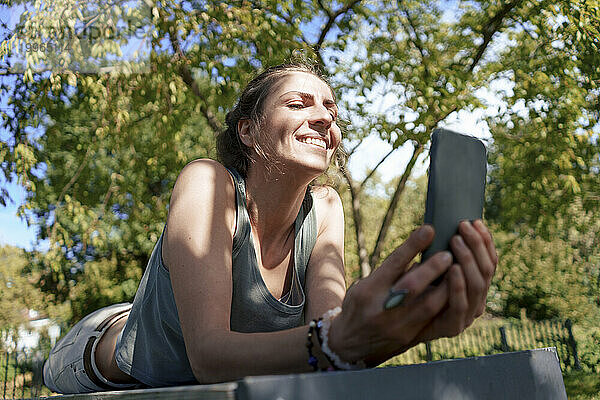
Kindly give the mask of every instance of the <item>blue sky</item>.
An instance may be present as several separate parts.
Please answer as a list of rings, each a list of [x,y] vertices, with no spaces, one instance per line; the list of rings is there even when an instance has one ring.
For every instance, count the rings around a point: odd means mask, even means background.
[[[13,184],[8,184],[8,189],[16,203],[8,203],[6,207],[0,206],[0,245],[11,245],[21,247],[31,251],[36,235],[35,227],[27,227],[26,223],[16,216],[17,209],[17,205],[23,201],[24,195],[23,189]]]

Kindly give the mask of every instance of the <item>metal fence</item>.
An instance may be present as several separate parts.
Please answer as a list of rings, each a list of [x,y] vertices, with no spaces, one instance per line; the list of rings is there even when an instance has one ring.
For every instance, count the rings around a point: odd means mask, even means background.
[[[44,360],[48,352],[37,349],[34,350],[16,351],[11,352],[7,351],[3,352],[0,359],[0,375],[3,381],[2,389],[2,399],[15,399],[36,398],[47,395],[51,393],[48,389],[43,386],[42,379],[42,369]]]
[[[567,321],[519,322],[501,325],[483,324],[469,328],[456,338],[444,338],[416,346],[404,353],[388,361],[385,365],[412,364],[445,359],[450,359],[495,354],[505,352],[547,347],[556,347],[562,370],[580,369],[576,343],[572,333],[571,322]],[[49,351],[40,349],[26,351],[12,352],[4,352],[0,361],[0,376],[3,380],[2,391],[2,399],[33,399],[52,394],[42,383],[42,366]]]
[[[389,361],[388,364],[411,364],[446,359],[460,358],[495,354],[505,352],[547,347],[556,347],[562,370],[581,369],[577,349],[577,345],[572,333],[572,325],[570,320],[562,321],[525,322],[518,321],[509,324],[495,325],[489,324],[476,326],[469,328],[459,336],[452,338],[443,338],[416,346]]]

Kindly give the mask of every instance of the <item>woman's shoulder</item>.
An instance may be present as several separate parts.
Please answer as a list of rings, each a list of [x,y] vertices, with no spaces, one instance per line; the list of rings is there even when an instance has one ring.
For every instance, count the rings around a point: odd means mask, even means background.
[[[316,213],[318,229],[320,233],[332,222],[332,219],[343,221],[344,217],[343,212],[343,208],[341,199],[337,191],[332,187],[325,185],[316,185],[310,188]]]
[[[226,168],[220,162],[210,159],[197,159],[188,163],[181,171],[175,183],[173,191],[172,200],[181,197],[196,197],[201,194],[215,197],[215,200],[226,200],[223,198],[219,199],[218,197],[222,197],[234,199],[235,193],[235,188],[233,179]]]
[[[329,206],[341,205],[341,199],[337,191],[333,187],[325,185],[313,185],[310,190],[314,201],[322,205]]]
[[[183,237],[204,238],[211,236],[204,233],[214,230],[214,226],[207,225],[207,222],[218,220],[223,222],[223,226],[231,236],[235,225],[236,208],[235,191],[233,181],[226,168],[218,162],[210,159],[198,159],[187,164],[180,173],[177,179],[172,193],[167,221],[166,237],[167,249],[163,244],[163,256],[167,255],[164,261],[169,265],[169,242],[176,242],[174,238],[178,236]]]
[[[178,184],[189,184],[190,182],[197,184],[200,182],[204,185],[228,183],[231,182],[233,186],[233,181],[227,169],[220,162],[210,159],[197,159],[190,162],[183,168],[178,177],[176,183],[176,188]]]
[[[229,175],[227,169],[219,162],[211,159],[205,158],[200,159],[196,159],[188,163],[182,170],[180,176],[184,175],[209,174],[225,176]]]

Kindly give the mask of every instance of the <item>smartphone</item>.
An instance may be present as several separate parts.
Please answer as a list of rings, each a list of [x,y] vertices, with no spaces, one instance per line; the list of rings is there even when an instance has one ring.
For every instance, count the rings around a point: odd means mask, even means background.
[[[476,138],[448,130],[438,128],[433,131],[431,142],[426,208],[424,222],[433,225],[436,232],[432,243],[422,254],[421,263],[437,252],[445,250],[450,250],[449,241],[457,232],[459,222],[463,220],[474,220],[482,218],[487,170],[487,155],[485,145]],[[437,279],[434,283],[439,284],[444,276]]]

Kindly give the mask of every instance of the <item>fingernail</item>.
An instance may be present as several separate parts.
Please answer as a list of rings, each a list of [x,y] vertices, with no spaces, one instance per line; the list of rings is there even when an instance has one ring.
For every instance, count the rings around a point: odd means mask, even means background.
[[[457,235],[456,237],[455,235],[455,240],[457,245],[461,247],[465,247],[466,246],[464,241],[461,236]]]
[[[450,263],[452,260],[452,253],[451,253],[448,251],[443,251],[442,254],[442,262],[446,263]]]
[[[416,232],[416,235],[417,239],[421,240],[425,240],[427,235],[426,234],[426,230],[424,227],[420,227]]]

